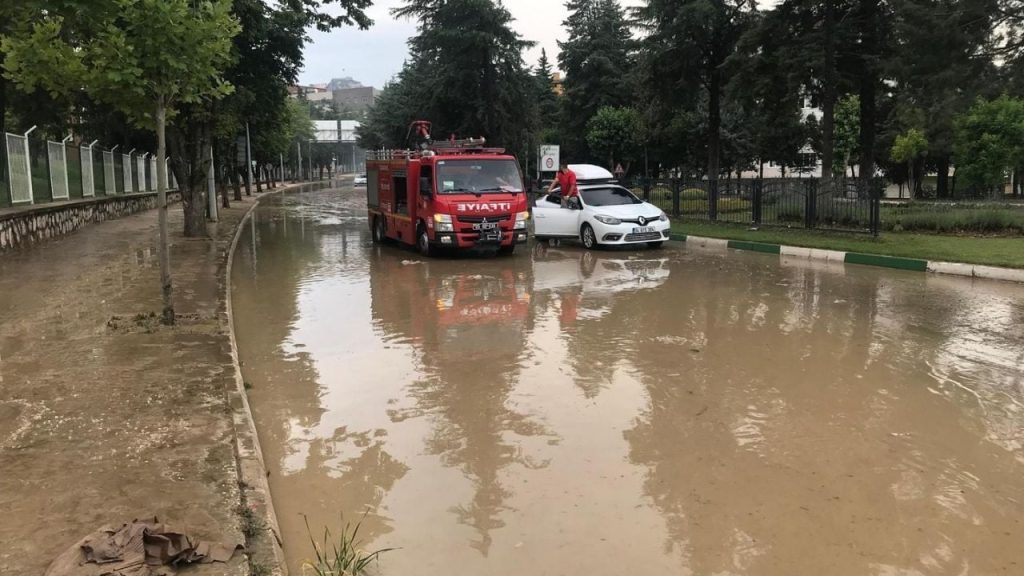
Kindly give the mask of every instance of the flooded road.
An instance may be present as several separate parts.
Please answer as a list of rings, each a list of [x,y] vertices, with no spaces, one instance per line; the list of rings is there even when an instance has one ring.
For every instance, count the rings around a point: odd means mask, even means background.
[[[370,245],[361,192],[343,189],[264,199],[236,252],[232,295],[240,354],[293,574],[312,553],[301,514],[316,530],[367,514],[362,529],[370,548],[399,547],[380,562],[385,575],[536,575],[911,575],[1022,574],[1024,568],[1024,287],[852,266],[813,264],[748,253],[723,254],[675,246],[657,251],[587,253],[573,246],[524,250],[509,258],[423,260],[411,250]]]

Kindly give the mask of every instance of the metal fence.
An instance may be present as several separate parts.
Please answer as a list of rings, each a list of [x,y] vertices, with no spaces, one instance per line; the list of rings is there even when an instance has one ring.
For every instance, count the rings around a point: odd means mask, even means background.
[[[671,179],[641,179],[624,183],[645,199],[657,205],[676,218],[738,223],[757,226],[779,226],[869,233],[878,235],[879,227],[879,209],[884,183],[881,179],[735,179],[718,181]]]
[[[12,207],[138,192],[150,192],[156,190],[156,159],[149,153],[114,154],[114,150],[101,149],[96,143],[77,145],[66,140],[62,142],[50,141],[29,136],[7,133],[0,142],[0,208]],[[168,169],[168,190],[177,189],[174,178]]]

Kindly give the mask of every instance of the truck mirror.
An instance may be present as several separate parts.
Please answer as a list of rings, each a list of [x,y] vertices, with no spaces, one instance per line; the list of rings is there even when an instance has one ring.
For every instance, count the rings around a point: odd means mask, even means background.
[[[420,194],[425,197],[429,197],[432,196],[431,181],[430,177],[420,177]]]

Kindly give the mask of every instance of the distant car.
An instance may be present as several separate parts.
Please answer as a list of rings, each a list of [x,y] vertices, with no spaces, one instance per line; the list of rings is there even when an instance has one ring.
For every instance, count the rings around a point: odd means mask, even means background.
[[[360,173],[355,176],[354,183],[355,186],[367,186],[367,175],[364,173]]]
[[[577,175],[580,197],[569,207],[562,207],[560,190],[537,200],[533,211],[535,236],[539,240],[558,238],[578,238],[588,250],[604,245],[624,245],[645,243],[652,248],[660,247],[670,234],[670,222],[665,213],[657,207],[640,199],[627,189],[615,183],[613,175],[601,167],[589,165],[572,165],[568,167]]]

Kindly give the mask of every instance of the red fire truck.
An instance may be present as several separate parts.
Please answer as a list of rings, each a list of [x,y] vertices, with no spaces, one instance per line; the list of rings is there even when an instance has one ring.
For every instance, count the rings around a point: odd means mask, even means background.
[[[383,150],[367,153],[367,198],[369,223],[374,243],[389,239],[415,246],[427,257],[438,248],[463,249],[478,247],[493,247],[503,254],[511,254],[517,245],[527,242],[528,201],[517,160],[503,149],[486,147],[484,139],[450,140],[436,143],[430,140],[430,122],[417,121],[409,128],[418,140],[410,150]]]

